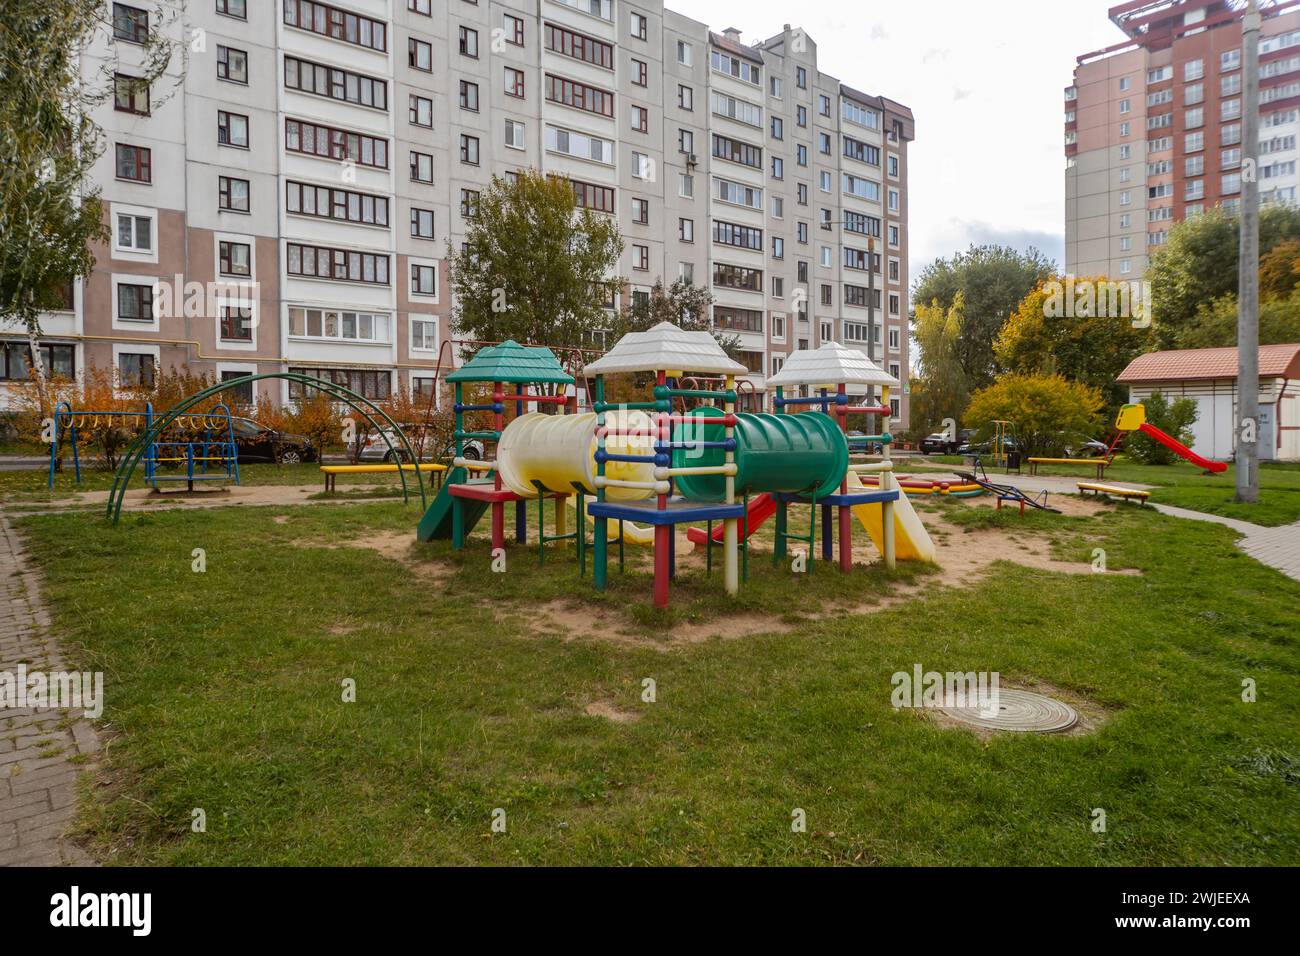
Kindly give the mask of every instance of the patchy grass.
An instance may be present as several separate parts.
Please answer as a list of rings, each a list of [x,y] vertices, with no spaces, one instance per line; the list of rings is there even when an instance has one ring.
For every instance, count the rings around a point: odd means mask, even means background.
[[[1237,552],[1228,529],[1123,508],[1093,516],[961,517],[963,505],[946,501],[925,512],[1051,538],[1074,561],[1105,547],[1113,566],[1139,568],[1143,576],[1054,574],[1004,563],[973,589],[921,587],[909,601],[872,615],[824,616],[829,603],[867,600],[927,581],[916,567],[792,576],[754,549],[751,583],[734,602],[685,555],[669,613],[653,610],[644,552],[599,596],[578,576],[573,552],[553,551],[539,568],[534,550],[510,545],[506,574],[493,574],[481,535],[466,552],[417,543],[387,555],[357,544],[412,532],[418,511],[391,503],[129,514],[119,527],[76,513],[23,518],[20,527],[44,573],[55,620],[82,666],[105,671],[109,746],[102,781],[82,802],[81,837],[106,862],[138,864],[774,864],[1243,865],[1300,863],[1300,815],[1295,768],[1300,757],[1300,586]],[[1056,687],[1108,715],[1093,735],[981,737],[890,706],[891,676],[919,665],[937,671],[999,671],[1004,682]],[[541,611],[556,602],[639,635],[635,642],[576,636]],[[733,639],[669,645],[673,628],[749,621]],[[794,808],[807,811],[808,833],[790,832]],[[1106,809],[1108,832],[1091,833],[1091,812]],[[1242,703],[1242,680],[1257,681],[1258,703]],[[207,833],[191,832],[192,809],[206,810]],[[206,549],[207,573],[190,570],[194,547]],[[508,831],[492,834],[491,814],[504,809]],[[356,703],[342,702],[346,679],[356,681]]]

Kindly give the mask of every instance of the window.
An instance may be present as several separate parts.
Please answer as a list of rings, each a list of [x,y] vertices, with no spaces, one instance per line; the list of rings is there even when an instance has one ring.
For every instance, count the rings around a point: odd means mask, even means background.
[[[833,287],[827,283],[820,286],[820,304],[824,306],[829,306],[833,305]]]
[[[880,255],[843,246],[843,256],[842,261],[845,268],[862,271],[868,271],[869,263],[871,272],[880,272]]]
[[[679,39],[676,44],[677,50],[677,62],[688,67],[693,65],[693,47],[688,43]]]
[[[473,112],[479,112],[479,89],[478,84],[462,79],[459,83],[459,101],[461,109]]]
[[[771,283],[771,293],[774,298],[784,298],[784,278],[780,276],[773,276]],[[783,317],[773,316],[773,335],[778,338],[783,337]]]
[[[286,150],[338,160],[349,160],[358,164],[383,169],[388,169],[388,143],[385,139],[292,119],[285,119],[285,138]]]
[[[118,179],[128,180],[143,183],[151,183],[151,149],[144,147],[139,147],[120,143],[115,145],[115,174]]]
[[[285,0],[283,7],[285,24],[355,45],[383,52],[387,50],[387,27],[385,21],[377,20],[312,0]]]
[[[152,304],[153,290],[152,285],[123,283],[117,285],[117,320],[128,322],[139,322],[152,324],[154,320]]]
[[[713,90],[710,94],[711,111],[716,114],[759,129],[762,125],[762,108],[758,105],[723,94]]]
[[[631,154],[632,166],[632,175],[637,178],[644,179],[652,179],[652,161],[649,155],[634,150]]]
[[[243,20],[247,20],[246,7],[246,0],[216,0],[216,13]]]
[[[897,352],[900,347],[900,330],[896,328],[890,328],[888,331],[888,347],[890,351]],[[897,379],[897,373],[891,373]]]
[[[387,228],[389,224],[389,201],[387,197],[368,194],[342,189],[289,181],[286,185],[286,211],[291,214],[338,220]]]
[[[249,145],[249,121],[247,116],[219,110],[217,115],[218,143],[222,145],[247,149]]]
[[[632,218],[634,223],[646,226],[649,222],[649,204],[648,200],[637,198],[632,198]]]
[[[120,74],[116,74],[114,78],[114,109],[118,111],[132,113],[139,115],[150,115],[150,101],[149,84],[143,79]]]
[[[505,95],[520,98],[525,97],[525,75],[523,71],[508,67],[504,67],[504,87]]]
[[[825,268],[831,268],[833,264],[833,252],[830,246],[822,246],[820,249],[820,265]]]
[[[715,263],[713,275],[713,285],[717,287],[737,289],[746,291],[763,292],[763,274],[761,270],[720,263]]]
[[[547,22],[544,28],[544,41],[546,49],[609,70],[614,70],[613,46],[608,42]],[[643,74],[646,64],[641,63]]]
[[[1185,135],[1184,148],[1184,152],[1190,153],[1198,151],[1204,148],[1204,132],[1193,132]]]
[[[131,353],[123,352],[118,354],[118,369],[119,385],[124,388],[152,388],[155,382],[156,360],[152,354],[144,353]]]
[[[1241,125],[1238,123],[1221,126],[1221,145],[1225,146],[1234,145],[1241,142]]]
[[[245,305],[223,305],[218,308],[219,336],[222,341],[253,342],[252,314],[252,307]]]
[[[1201,59],[1197,59],[1184,62],[1183,77],[1184,82],[1189,82],[1201,79],[1204,74],[1204,61]]]
[[[437,294],[437,284],[436,267],[432,265],[411,263],[411,280],[410,291],[411,295],[433,296]]]
[[[1121,115],[1131,113],[1131,99],[1126,98],[1119,101],[1119,112]]]
[[[760,86],[760,67],[746,59],[731,55],[715,49],[710,54],[710,66],[713,71],[730,76],[756,86]]]
[[[425,72],[433,72],[433,53],[431,44],[412,37],[408,39],[408,64],[411,68]]]
[[[1234,50],[1226,51],[1221,54],[1221,72],[1227,72],[1241,68],[1242,52],[1239,48]]]
[[[521,150],[526,149],[525,134],[525,124],[521,122],[509,119],[505,119],[505,145],[509,148]]]
[[[784,219],[784,198],[779,196],[773,197],[771,211],[774,219]]]
[[[796,84],[799,89],[807,89],[807,73],[806,68],[802,66],[798,66],[796,69]]]
[[[798,165],[806,167],[808,164],[807,146],[803,144],[797,144],[796,149],[796,160]]]
[[[389,258],[386,254],[369,253],[288,242],[286,246],[286,270],[289,275],[384,285],[389,285]]]
[[[800,205],[808,205],[808,185],[805,183],[797,183],[796,192],[797,203]]]
[[[245,212],[250,212],[250,185],[248,180],[241,179],[225,176],[219,176],[219,208],[226,211]]]
[[[1166,66],[1153,69],[1148,71],[1147,80],[1148,85],[1162,82],[1171,79],[1173,75],[1173,70],[1172,66]]]
[[[246,277],[251,275],[251,244],[223,240],[218,242],[218,268],[221,275]]]
[[[1131,85],[1131,78],[1126,76],[1119,79],[1119,92],[1125,92],[1129,90]]]
[[[1197,200],[1204,196],[1204,181],[1199,179],[1187,181],[1185,191],[1184,199],[1187,201]],[[1171,193],[1172,187],[1168,187]]]
[[[772,245],[771,254],[774,259],[784,259],[784,239],[781,237],[772,237]]]
[[[1119,137],[1128,137],[1131,133],[1131,127],[1129,122],[1120,123],[1119,130]]]
[[[831,101],[829,96],[820,93],[818,97],[820,115],[827,117],[831,116]]]
[[[523,19],[509,14],[503,14],[503,25],[506,43],[523,47],[525,38],[525,28]]]
[[[716,197],[719,201],[761,210],[764,191],[760,188],[715,177]]]
[[[480,192],[476,190],[461,189],[460,211],[463,218],[468,219],[474,219],[477,215]]]
[[[479,55],[478,38],[478,31],[462,25],[458,29],[458,43],[459,53],[464,56],[477,59]]]
[[[428,184],[433,182],[433,159],[432,155],[411,150],[410,157],[410,180]]]
[[[433,100],[411,93],[409,97],[409,124],[429,128],[433,127]]]
[[[218,45],[217,52],[217,77],[221,79],[246,85],[248,81],[248,64],[246,51]]]
[[[843,141],[843,150],[844,156],[875,166],[880,166],[880,150],[876,146],[861,142],[845,135]]]
[[[1131,224],[1131,214],[1126,213],[1119,216],[1119,227],[1121,230],[1130,228]]]
[[[391,372],[382,370],[340,369],[290,367],[289,372],[302,376],[319,379],[343,386],[368,399],[388,399],[391,395]],[[312,395],[316,391],[309,385],[305,385],[297,381],[289,381],[289,397],[292,402]]]
[[[1169,104],[1173,102],[1173,92],[1172,88],[1167,88],[1162,90],[1148,94],[1147,102],[1148,107],[1154,107]]]
[[[1240,98],[1234,98],[1221,100],[1220,105],[1221,120],[1225,121],[1235,119],[1241,116],[1242,108],[1241,109],[1242,102]]]
[[[693,111],[693,88],[683,85],[678,85],[678,107],[685,111]]]
[[[719,244],[759,251],[763,249],[763,233],[761,229],[715,220],[713,224],[713,241]]]
[[[715,327],[739,331],[763,333],[763,312],[759,310],[745,309],[722,306],[715,306],[713,312],[713,323]]]
[[[149,28],[148,11],[116,2],[112,4],[113,18],[113,38],[137,44],[143,44],[148,40]]]
[[[437,319],[419,319],[412,317],[410,321],[411,337],[411,349],[426,351],[433,351],[438,348],[437,331]]]
[[[635,38],[644,41],[647,39],[647,34],[648,22],[646,16],[633,12],[630,15],[630,23],[629,27],[630,35]]]
[[[827,170],[821,170],[819,173],[819,190],[829,194],[832,190],[832,182],[833,184],[832,174]]]
[[[1220,96],[1225,97],[1238,95],[1242,89],[1242,78],[1240,74],[1233,74],[1222,78]]]
[[[692,154],[694,150],[693,130],[679,129],[678,134],[678,152],[686,154]]]
[[[465,134],[461,134],[459,140],[459,151],[461,163],[472,165],[479,165],[479,138]]]
[[[880,128],[880,116],[877,111],[847,98],[842,98],[842,119],[868,129],[876,130]]]
[[[801,283],[808,283],[809,265],[808,261],[799,261],[797,265],[797,281]]]
[[[643,133],[648,132],[648,110],[643,107],[635,105],[630,105],[630,116],[631,130]]]
[[[778,140],[783,140],[783,121],[781,117],[774,117],[771,117],[771,137]]]
[[[871,180],[845,173],[842,176],[842,186],[844,194],[871,201],[880,202],[880,184]]]
[[[888,242],[891,247],[898,247],[900,244],[900,227],[894,223],[888,226]]]
[[[287,55],[284,60],[285,88],[381,110],[387,110],[387,85],[385,81],[349,71],[317,64]]]
[[[1204,83],[1197,83],[1186,86],[1184,90],[1184,105],[1190,106],[1204,102]]]
[[[714,157],[755,168],[762,168],[762,148],[714,133],[712,138],[713,152]]]
[[[613,188],[600,186],[575,180],[571,180],[575,195],[576,204],[580,207],[600,212],[615,213],[615,196]]]
[[[772,97],[779,99],[783,97],[783,81],[779,77],[769,75],[769,92]]]
[[[410,226],[411,236],[416,238],[429,239],[435,238],[434,228],[435,218],[433,210],[423,209],[413,207],[410,211]]]
[[[648,65],[643,61],[633,58],[631,62],[633,75],[632,80],[632,84],[642,87],[648,87]]]
[[[546,141],[545,148],[549,151],[563,154],[612,166],[614,160],[614,145],[612,141],[588,134],[548,125],[546,129]]]
[[[861,308],[879,308],[881,304],[881,290],[870,290],[864,287],[846,284],[844,288],[844,304]],[[866,340],[865,332],[860,338]]]
[[[613,111],[614,95],[604,90],[546,73],[546,99],[573,108],[610,117],[614,115]]]
[[[151,217],[134,214],[118,214],[115,235],[115,246],[121,250],[136,252],[148,252],[152,250],[153,222]]]
[[[635,271],[649,271],[649,247],[645,245],[632,244],[632,266]]]
[[[1241,176],[1237,173],[1222,175],[1221,182],[1221,193],[1228,194],[1239,192],[1241,189]]]

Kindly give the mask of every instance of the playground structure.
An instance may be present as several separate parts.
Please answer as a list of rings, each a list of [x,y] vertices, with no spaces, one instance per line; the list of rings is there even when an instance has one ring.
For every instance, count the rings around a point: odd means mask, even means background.
[[[1122,407],[1116,421],[1117,437],[1127,432],[1140,431],[1171,450],[1176,454],[1204,470],[1209,474],[1219,474],[1227,471],[1228,463],[1206,459],[1160,429],[1146,421],[1145,405],[1139,404],[1130,404]]]
[[[722,546],[724,587],[734,596],[748,570],[748,539],[767,518],[776,517],[776,562],[783,560],[791,540],[806,540],[812,562],[819,505],[822,510],[822,558],[833,559],[830,514],[839,508],[840,569],[852,567],[851,520],[856,515],[892,568],[896,559],[933,561],[934,546],[900,488],[893,486],[888,433],[868,437],[886,450],[884,462],[851,464],[846,434],[849,415],[889,416],[888,387],[898,384],[858,352],[833,344],[791,355],[777,393],[777,413],[736,413],[735,376],[746,370],[727,356],[708,332],[687,332],[666,321],[645,332],[630,333],[584,371],[594,378],[592,412],[566,414],[571,398],[523,391],[525,385],[573,386],[574,380],[549,350],[509,342],[486,348],[446,380],[456,386],[456,457],[446,480],[417,530],[420,540],[447,539],[459,550],[488,507],[492,507],[492,549],[504,547],[504,505],[516,502],[516,540],[527,541],[526,501],[537,500],[539,562],[549,544],[575,542],[581,574],[586,572],[586,518],[594,525],[592,548],[593,582],[598,591],[608,586],[609,543],[617,542],[621,570],[626,540],[653,545],[655,605],[665,608],[676,569],[676,525],[705,524],[688,530],[689,539],[706,547],[706,567],[712,570],[712,547]],[[653,383],[649,401],[611,402],[609,375],[650,375]],[[461,458],[460,442],[474,438],[496,447],[492,461],[470,463]],[[886,389],[882,405],[851,406],[847,389],[866,386]],[[461,387],[468,383],[492,384],[491,403],[466,404]],[[808,536],[789,531],[791,505],[811,506]],[[467,412],[492,413],[492,430],[469,431],[462,416]],[[818,395],[785,397],[785,386],[820,386]],[[552,404],[557,414],[523,413],[527,404]],[[544,501],[554,500],[553,534],[546,531]],[[490,479],[469,479],[471,463],[492,471]],[[866,488],[858,478],[862,474],[878,475],[884,487]],[[567,531],[566,510],[576,509],[576,530]],[[515,404],[515,418],[504,425],[507,404]],[[501,391],[505,383],[520,387],[516,394]]]
[[[144,452],[145,479],[156,491],[160,483],[184,481],[191,492],[196,481],[231,481],[239,485],[238,454],[230,411],[225,403],[219,403],[208,413],[191,413],[170,418],[165,427],[177,436],[164,440],[160,429]],[[151,403],[146,403],[143,411],[75,411],[66,400],[56,406],[52,421],[48,484],[52,489],[60,455],[60,434],[64,432],[66,444],[71,450],[75,482],[81,482],[79,442],[91,422],[100,421],[129,423],[133,430],[146,435],[154,432],[155,414]],[[183,473],[174,473],[158,467],[164,465],[183,465]]]

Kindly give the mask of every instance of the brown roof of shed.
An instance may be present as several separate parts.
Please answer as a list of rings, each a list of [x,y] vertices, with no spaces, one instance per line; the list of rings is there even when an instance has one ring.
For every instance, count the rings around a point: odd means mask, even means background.
[[[1134,359],[1116,381],[1122,383],[1225,379],[1236,379],[1238,372],[1238,351],[1235,347],[1206,349],[1163,351],[1147,353]],[[1300,379],[1300,344],[1262,345],[1259,350],[1259,372],[1261,378],[1289,378]]]

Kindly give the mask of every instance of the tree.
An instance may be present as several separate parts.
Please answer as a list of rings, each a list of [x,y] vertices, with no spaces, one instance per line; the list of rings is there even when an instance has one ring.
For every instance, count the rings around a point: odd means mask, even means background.
[[[1127,388],[1115,385],[1115,380],[1135,357],[1153,348],[1154,337],[1150,328],[1135,328],[1132,317],[1091,314],[1072,308],[1073,315],[1062,315],[1050,306],[1053,292],[1048,283],[1040,283],[1019,305],[1003,326],[993,347],[1000,367],[1010,372],[1054,374],[1095,387],[1102,393],[1111,409],[1116,410],[1127,399]],[[1086,281],[1098,288],[1107,280],[1099,278],[1076,278],[1076,285]],[[1109,311],[1102,308],[1093,308],[1090,313]],[[1054,281],[1064,283],[1064,277],[1056,277]]]
[[[972,397],[964,416],[967,427],[986,430],[992,420],[1012,421],[1023,449],[1028,454],[1057,454],[1071,442],[1082,436],[1092,437],[1101,424],[1102,396],[1098,389],[1082,383],[1069,381],[1058,375],[1008,373],[999,377],[995,383],[976,392]]]
[[[1198,416],[1197,405],[1193,400],[1184,398],[1168,401],[1160,391],[1155,391],[1144,401],[1146,421],[1182,443],[1190,446],[1193,440],[1191,428]],[[1135,431],[1125,435],[1124,450],[1128,457],[1140,463],[1156,465],[1170,465],[1180,460],[1173,451],[1140,431]]]
[[[679,278],[666,288],[661,280],[657,280],[648,295],[631,297],[631,302],[618,314],[618,320],[607,337],[608,342],[615,342],[627,333],[646,330],[666,320],[688,331],[709,331],[728,354],[734,356],[739,350],[740,336],[714,330],[709,310],[716,298],[706,287],[698,286]]]
[[[1265,256],[1261,258],[1259,292],[1262,300],[1288,299],[1300,284],[1300,238],[1281,241]]]
[[[1174,343],[1177,348],[1188,349],[1236,346],[1238,327],[1237,302],[1235,294],[1227,294],[1218,299],[1201,304],[1192,323],[1179,330]],[[1300,342],[1300,289],[1285,298],[1261,300],[1259,315],[1259,340],[1262,345]]]
[[[938,305],[944,312],[952,307],[959,293],[963,296],[965,317],[956,353],[967,380],[973,388],[991,383],[998,369],[992,345],[1001,327],[1025,296],[1055,271],[1055,264],[1033,248],[1024,253],[999,245],[972,246],[968,251],[954,255],[951,260],[938,259],[923,270],[913,292],[913,301],[919,305]]]
[[[969,380],[961,362],[959,351],[964,325],[964,297],[959,291],[947,309],[936,305],[917,304],[914,311],[914,336],[918,346],[921,366],[918,375],[913,375],[910,410],[911,432],[918,440],[941,427],[945,419],[959,420],[970,394]]]
[[[611,323],[605,307],[621,280],[612,277],[624,245],[613,219],[576,206],[573,185],[566,179],[529,170],[510,180],[494,176],[489,187],[482,192],[468,227],[464,249],[447,248],[455,307],[455,323],[463,335],[481,341],[515,340],[566,349],[590,346],[593,334]]]
[[[93,74],[83,51],[96,41],[109,50],[115,47],[105,37],[112,32],[111,5],[95,0],[7,0],[0,24],[0,183],[0,325],[22,325],[27,333],[39,401],[49,409],[48,379],[39,348],[41,313],[62,307],[66,288],[95,265],[89,245],[106,237],[98,188],[89,185],[89,172],[104,149],[104,137],[92,114],[114,91],[115,64],[108,62]],[[181,12],[172,3],[156,2],[149,11],[151,28],[143,49],[142,64],[131,71],[146,86],[164,72],[174,51],[166,29]]]
[[[1196,321],[1198,312],[1203,304],[1237,292],[1239,228],[1236,217],[1217,207],[1176,225],[1171,229],[1166,244],[1157,252],[1145,274],[1151,288],[1156,339],[1160,348],[1173,348]],[[1267,263],[1274,248],[1300,237],[1300,208],[1285,204],[1272,204],[1263,209],[1260,216],[1260,252],[1262,264]],[[1276,281],[1277,261],[1269,265],[1269,281]]]

